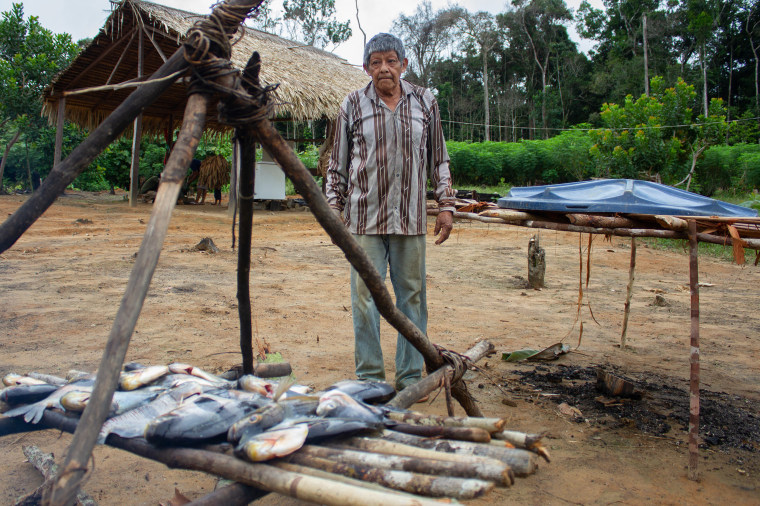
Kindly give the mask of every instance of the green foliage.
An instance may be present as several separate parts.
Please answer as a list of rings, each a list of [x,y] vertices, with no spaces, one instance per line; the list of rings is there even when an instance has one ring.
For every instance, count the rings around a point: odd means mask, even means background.
[[[593,141],[590,151],[596,166],[596,175],[600,177],[635,178],[647,179],[658,173],[665,181],[674,183],[688,172],[688,162],[693,157],[697,158],[708,145],[719,142],[726,129],[724,109],[720,100],[712,100],[707,118],[701,115],[695,119],[691,107],[697,97],[693,87],[680,79],[675,87],[665,88],[663,78],[656,77],[651,80],[651,96],[642,95],[636,101],[628,94],[622,107],[612,103],[602,105],[601,119],[606,128],[593,130],[590,134]]]
[[[589,153],[592,141],[586,131],[580,129],[565,132],[548,140],[522,141],[514,143],[487,142],[483,143],[469,143],[448,141],[447,146],[451,162],[451,169],[455,185],[469,184],[480,185],[495,185],[506,182],[516,185],[525,185],[535,183],[559,183],[586,179],[591,174],[593,167]]]
[[[295,22],[300,28],[303,37],[303,41],[310,45],[323,48],[330,44],[337,46],[348,39],[352,34],[349,21],[340,22],[334,18],[335,12],[335,0],[285,0],[283,4],[284,13],[283,18],[287,21]]]
[[[702,158],[698,163],[696,169],[697,179],[702,183],[702,192],[708,195],[720,190],[730,191],[733,193],[750,191],[755,188],[760,188],[760,144],[737,144],[732,146],[713,146],[706,150]]]

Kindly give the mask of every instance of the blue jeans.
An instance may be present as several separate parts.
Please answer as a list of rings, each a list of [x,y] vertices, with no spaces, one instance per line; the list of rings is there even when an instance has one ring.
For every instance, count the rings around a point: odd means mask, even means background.
[[[410,236],[394,235],[355,235],[354,237],[367,254],[384,281],[388,265],[395,295],[397,308],[403,313],[425,334],[427,322],[425,255],[425,235]],[[355,343],[355,356],[356,374],[359,379],[385,380],[385,371],[380,338],[380,315],[368,289],[353,267],[351,271],[351,296]],[[397,340],[395,361],[396,367],[395,385],[397,389],[405,388],[421,379],[424,362],[422,355],[399,332]]]

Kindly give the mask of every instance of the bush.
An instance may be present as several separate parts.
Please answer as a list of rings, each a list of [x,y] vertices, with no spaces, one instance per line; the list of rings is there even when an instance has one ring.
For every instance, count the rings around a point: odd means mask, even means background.
[[[698,163],[696,169],[697,178],[700,182],[702,192],[707,195],[711,195],[720,189],[741,192],[749,191],[760,186],[760,144],[737,144],[733,146],[713,146],[706,150],[702,158]]]

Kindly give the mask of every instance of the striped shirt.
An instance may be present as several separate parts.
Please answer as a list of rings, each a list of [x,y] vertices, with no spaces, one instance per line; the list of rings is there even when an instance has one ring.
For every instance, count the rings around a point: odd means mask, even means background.
[[[364,88],[350,93],[341,106],[333,148],[327,171],[326,192],[330,206],[343,214],[344,221],[352,233],[365,235],[378,234],[421,235],[426,234],[426,198],[427,178],[431,180],[440,209],[454,211],[455,192],[452,187],[449,166],[449,158],[444,139],[437,102],[429,90],[401,80],[402,95],[394,112],[377,95],[372,81]]]

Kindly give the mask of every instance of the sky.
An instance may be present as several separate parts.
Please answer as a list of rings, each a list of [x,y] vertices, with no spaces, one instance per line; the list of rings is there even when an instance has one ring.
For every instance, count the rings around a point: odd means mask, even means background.
[[[14,0],[17,2],[22,1],[26,18],[37,15],[41,24],[55,33],[65,32],[71,34],[74,41],[95,36],[103,25],[111,10],[110,0]],[[394,20],[401,14],[413,15],[419,2],[406,0],[358,0],[359,14],[362,26],[368,38],[377,33],[390,31]],[[354,0],[335,0],[337,19],[342,22],[350,19],[354,35],[332,52],[355,64],[361,64],[363,48],[363,37],[356,23],[356,4]],[[495,14],[505,10],[506,0],[460,0],[456,2],[449,0],[431,0],[434,11],[455,3],[472,12],[485,10]],[[193,12],[208,13],[215,0],[151,0],[156,3]],[[579,45],[579,49],[586,52],[592,47],[591,42],[580,39],[571,26],[570,35]],[[0,13],[10,10],[13,0],[0,0]],[[582,0],[566,0],[568,7],[576,11]],[[272,7],[275,14],[279,14],[277,5],[282,6],[281,0],[276,0]],[[591,5],[597,8],[602,8],[601,0],[590,0]]]

